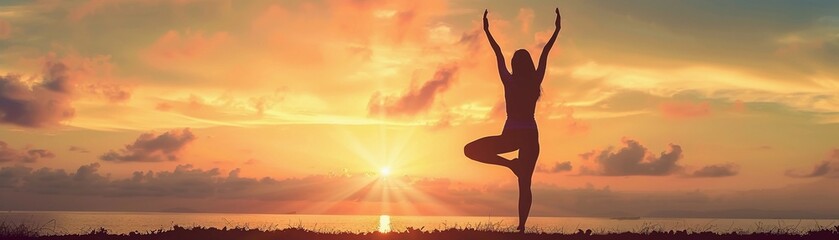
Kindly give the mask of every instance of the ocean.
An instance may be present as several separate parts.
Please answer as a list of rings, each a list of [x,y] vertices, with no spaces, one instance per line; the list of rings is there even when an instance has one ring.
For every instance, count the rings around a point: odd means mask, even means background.
[[[267,230],[300,227],[312,230],[326,232],[344,231],[345,232],[402,231],[409,227],[421,228],[425,230],[470,227],[512,230],[517,223],[517,217],[481,216],[412,216],[364,215],[315,215],[293,214],[242,214],[220,213],[169,213],[147,212],[74,212],[52,211],[15,211],[0,213],[0,222],[16,225],[21,223],[41,228],[41,234],[52,235],[82,233],[101,228],[107,229],[111,233],[128,233],[134,231],[142,233],[150,231],[171,229],[175,225],[186,227],[198,226],[224,228],[243,227]],[[675,230],[729,232],[735,231],[748,232],[762,232],[779,230],[803,232],[839,224],[839,220],[821,219],[817,220],[809,219],[714,219],[692,218],[661,218],[619,219],[576,217],[531,217],[528,221],[529,231],[572,233],[580,229],[591,229],[595,232],[638,232],[654,230]]]

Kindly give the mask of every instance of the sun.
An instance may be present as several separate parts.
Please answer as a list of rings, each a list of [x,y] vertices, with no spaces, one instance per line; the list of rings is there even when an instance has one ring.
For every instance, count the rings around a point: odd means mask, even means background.
[[[382,167],[379,171],[380,175],[384,177],[391,175],[392,171],[390,167]]]

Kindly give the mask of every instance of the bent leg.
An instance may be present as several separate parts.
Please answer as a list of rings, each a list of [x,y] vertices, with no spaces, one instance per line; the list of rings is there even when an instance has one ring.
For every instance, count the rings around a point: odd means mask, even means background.
[[[514,139],[503,135],[491,136],[478,139],[465,145],[464,150],[464,154],[471,159],[479,162],[509,167],[509,160],[498,155],[497,154],[515,151],[518,147]]]

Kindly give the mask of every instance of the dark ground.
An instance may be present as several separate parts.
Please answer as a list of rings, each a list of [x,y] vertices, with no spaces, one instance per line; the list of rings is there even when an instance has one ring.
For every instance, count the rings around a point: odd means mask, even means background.
[[[41,236],[33,230],[20,227],[7,227],[0,230],[0,239],[13,239],[17,240],[36,239],[70,240],[79,239],[120,239],[129,240],[152,239],[193,239],[210,240],[251,239],[255,240],[272,239],[322,239],[326,240],[397,239],[417,240],[433,239],[450,240],[479,239],[483,240],[492,239],[609,239],[626,240],[643,239],[647,240],[666,239],[738,239],[771,239],[776,240],[794,239],[798,240],[807,239],[815,239],[822,240],[839,239],[839,226],[820,230],[800,233],[778,231],[763,233],[718,233],[706,232],[692,233],[684,231],[672,231],[664,232],[654,231],[643,233],[593,233],[580,230],[574,234],[546,233],[531,233],[521,234],[517,233],[469,229],[451,229],[439,231],[422,231],[415,229],[409,229],[403,232],[377,233],[324,233],[298,228],[265,231],[261,230],[240,228],[224,229],[198,227],[186,228],[175,226],[170,230],[160,230],[143,233],[117,234],[110,234],[104,229],[95,230],[85,234],[76,234],[52,236]]]

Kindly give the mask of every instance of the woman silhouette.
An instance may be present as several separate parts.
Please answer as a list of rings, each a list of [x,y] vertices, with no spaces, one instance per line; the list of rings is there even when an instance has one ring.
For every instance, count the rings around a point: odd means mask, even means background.
[[[511,169],[518,179],[519,191],[519,223],[517,230],[523,233],[532,202],[531,179],[540,150],[537,125],[534,117],[535,105],[541,94],[541,84],[545,74],[547,58],[561,28],[560,23],[561,18],[557,7],[556,12],[555,31],[544,47],[540,57],[538,68],[534,65],[528,50],[520,49],[515,52],[511,62],[513,73],[508,72],[501,49],[490,33],[486,9],[483,16],[483,27],[491,46],[495,53],[499,72],[505,95],[507,118],[501,135],[484,137],[467,144],[464,148],[465,155],[469,158],[483,163],[499,165]],[[510,152],[519,150],[518,157],[509,161],[497,154]]]

